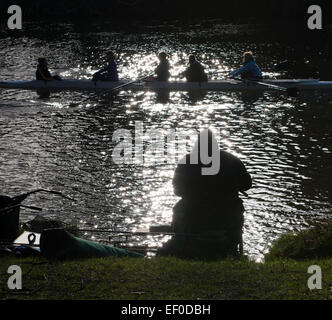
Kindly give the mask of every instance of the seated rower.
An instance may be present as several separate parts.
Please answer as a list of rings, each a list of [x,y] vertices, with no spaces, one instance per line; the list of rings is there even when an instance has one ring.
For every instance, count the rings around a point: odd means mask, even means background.
[[[204,82],[208,81],[208,78],[201,63],[197,61],[195,55],[191,54],[189,56],[189,67],[185,70],[183,74],[186,78],[188,82]]]
[[[112,51],[108,51],[106,55],[106,57],[108,64],[103,67],[93,75],[93,81],[119,81],[118,76],[117,65],[115,61],[116,57],[115,53]]]
[[[36,79],[39,80],[47,81],[62,80],[60,76],[56,75],[52,76],[49,71],[48,68],[48,66],[46,58],[38,58],[38,63],[36,73]]]
[[[169,73],[170,66],[167,54],[164,52],[160,52],[158,55],[158,56],[160,62],[158,66],[156,67],[155,72],[157,76],[153,79],[155,80],[160,81],[168,81],[168,80],[170,76],[170,71]]]
[[[261,80],[263,79],[262,74],[262,72],[255,62],[254,59],[253,55],[251,51],[249,51],[243,53],[243,66],[229,74],[230,77],[234,77],[241,74],[241,78],[244,79]]]

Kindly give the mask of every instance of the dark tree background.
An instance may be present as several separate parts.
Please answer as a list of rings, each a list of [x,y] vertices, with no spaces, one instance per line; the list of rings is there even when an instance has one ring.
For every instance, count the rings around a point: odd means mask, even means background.
[[[245,0],[206,0],[202,1],[192,0],[73,0],[69,1],[63,0],[50,1],[40,0],[1,0],[0,5],[0,16],[6,19],[8,7],[13,4],[20,5],[23,10],[24,18],[32,20],[47,18],[52,18],[68,20],[74,20],[86,18],[94,18],[99,17],[114,20],[124,20],[129,21],[133,19],[152,21],[170,19],[183,18],[187,19],[200,18],[219,18],[227,20],[238,21],[258,22],[271,21],[283,21],[306,20],[308,7],[313,4],[317,4],[322,7],[324,16],[324,22],[328,24],[331,17],[332,0]]]

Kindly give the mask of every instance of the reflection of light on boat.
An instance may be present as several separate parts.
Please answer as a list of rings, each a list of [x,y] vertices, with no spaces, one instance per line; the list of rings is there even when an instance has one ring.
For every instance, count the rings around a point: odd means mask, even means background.
[[[151,81],[135,82],[120,89],[122,90],[159,90],[164,89],[172,91],[213,91],[271,91],[276,90],[277,86],[283,88],[295,88],[302,91],[332,90],[332,81],[322,81],[310,79],[306,80],[285,80],[266,80],[262,82],[267,85],[253,82],[244,82],[236,80],[214,80],[206,82],[196,82],[174,81],[167,82],[155,81]],[[43,81],[39,80],[25,81],[4,81],[0,82],[0,88],[34,90],[38,89],[61,90],[110,90],[131,81],[120,81],[116,82],[108,81],[74,80],[69,79],[60,81]]]

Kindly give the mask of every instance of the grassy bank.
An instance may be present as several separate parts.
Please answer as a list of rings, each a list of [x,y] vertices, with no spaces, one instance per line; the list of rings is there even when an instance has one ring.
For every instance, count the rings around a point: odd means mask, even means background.
[[[153,258],[116,258],[90,259],[78,261],[53,262],[39,257],[22,258],[13,256],[7,256],[0,258],[0,299],[136,299],[188,299],[192,300],[203,299],[332,299],[332,219],[313,222],[313,227],[294,234],[285,234],[273,244],[265,258],[265,263],[256,263],[245,258],[239,259],[228,259],[214,262],[181,260],[182,259],[157,257]],[[18,291],[9,290],[7,286],[9,276],[7,272],[9,265],[17,265],[21,267],[23,273],[22,277],[23,289]],[[308,268],[312,265],[319,265],[322,271],[322,289],[310,290],[307,285],[309,277]]]
[[[39,258],[27,258],[5,257],[0,259],[0,299],[332,299],[332,259],[308,260],[304,261],[286,260],[277,260],[264,263],[257,263],[244,260],[228,260],[216,262],[188,261],[172,258],[135,259],[131,258],[110,258],[68,262],[52,262]],[[19,291],[10,291],[7,287],[8,276],[7,271],[8,267],[13,264],[21,266],[23,274],[22,279],[23,289]],[[307,273],[308,267],[315,264],[322,268],[323,278],[323,290],[308,290],[307,281],[311,275]]]
[[[289,258],[298,260],[320,258],[332,258],[332,219],[323,219],[321,220],[311,222],[311,227],[296,233],[287,233],[283,235],[276,241],[274,243],[270,249],[268,254],[265,255],[265,260],[272,260],[280,258]]]

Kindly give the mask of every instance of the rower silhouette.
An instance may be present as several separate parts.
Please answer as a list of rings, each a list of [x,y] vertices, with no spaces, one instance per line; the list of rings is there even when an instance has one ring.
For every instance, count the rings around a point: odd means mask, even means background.
[[[204,257],[208,258],[221,257],[230,254],[240,253],[242,241],[242,231],[244,220],[244,210],[243,203],[239,196],[239,192],[243,192],[251,188],[252,184],[251,177],[240,159],[225,151],[219,149],[218,143],[212,131],[208,129],[201,132],[191,153],[186,155],[176,169],[173,180],[174,193],[181,198],[173,208],[173,218],[172,225],[175,236],[158,252],[163,255],[172,255],[184,257],[200,258]]]
[[[194,54],[190,54],[188,58],[189,64],[187,68],[183,73],[183,74],[188,82],[207,82],[208,80],[207,74],[205,72],[204,67],[196,58]]]

